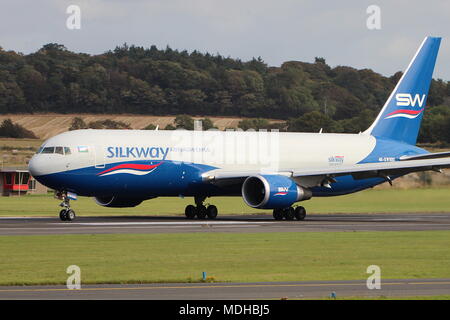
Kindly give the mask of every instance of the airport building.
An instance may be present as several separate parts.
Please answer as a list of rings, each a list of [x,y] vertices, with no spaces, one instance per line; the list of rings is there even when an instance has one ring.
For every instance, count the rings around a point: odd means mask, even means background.
[[[0,196],[18,196],[28,194],[47,194],[48,188],[41,184],[33,178],[30,174],[27,169],[7,168],[2,168],[0,171]]]

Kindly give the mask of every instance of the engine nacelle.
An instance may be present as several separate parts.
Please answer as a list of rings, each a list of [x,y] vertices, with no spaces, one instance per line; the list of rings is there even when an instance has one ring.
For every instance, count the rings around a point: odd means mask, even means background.
[[[134,207],[142,203],[143,199],[123,198],[115,196],[108,196],[106,197],[95,197],[95,202],[99,205],[106,207],[114,207],[119,208],[130,207]]]
[[[311,191],[302,187],[297,185],[293,180],[288,177],[279,175],[257,175],[248,177],[244,182],[242,186],[242,195],[245,203],[251,207],[261,209],[266,209],[285,208],[290,206],[297,201],[306,200],[310,199],[312,195]]]

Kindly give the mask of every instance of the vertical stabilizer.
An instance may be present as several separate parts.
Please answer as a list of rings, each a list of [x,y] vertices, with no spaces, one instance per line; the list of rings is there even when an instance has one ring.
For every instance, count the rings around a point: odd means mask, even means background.
[[[380,113],[370,128],[365,131],[366,134],[370,134],[376,137],[395,140],[415,145],[423,116],[436,59],[440,44],[441,38],[431,37],[426,37],[401,78],[386,102]]]

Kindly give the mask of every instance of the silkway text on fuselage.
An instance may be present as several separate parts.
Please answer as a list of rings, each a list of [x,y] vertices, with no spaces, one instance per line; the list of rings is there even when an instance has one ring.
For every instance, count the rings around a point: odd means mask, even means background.
[[[107,158],[146,158],[159,159],[164,160],[169,152],[169,148],[157,147],[123,147],[107,147]]]

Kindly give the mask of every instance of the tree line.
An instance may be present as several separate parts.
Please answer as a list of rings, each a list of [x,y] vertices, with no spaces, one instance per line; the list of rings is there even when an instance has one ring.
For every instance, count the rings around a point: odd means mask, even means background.
[[[174,50],[169,47],[160,50],[155,46],[147,48],[124,44],[102,54],[94,55],[71,52],[60,44],[51,43],[28,55],[0,49],[0,113],[90,113],[111,114],[124,113],[158,115],[180,115],[224,116],[281,119],[286,121],[282,129],[288,131],[316,132],[322,128],[324,132],[357,132],[365,130],[373,120],[402,74],[398,72],[390,77],[385,77],[369,69],[358,70],[347,66],[330,67],[323,58],[317,57],[313,63],[294,61],[285,62],[279,67],[270,67],[260,58],[243,61],[215,54]],[[433,78],[427,103],[428,108],[419,141],[431,143],[444,142],[450,143],[450,82]],[[262,120],[252,120],[256,126]],[[99,123],[97,127],[105,126]]]

